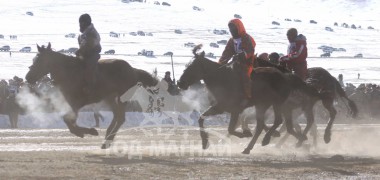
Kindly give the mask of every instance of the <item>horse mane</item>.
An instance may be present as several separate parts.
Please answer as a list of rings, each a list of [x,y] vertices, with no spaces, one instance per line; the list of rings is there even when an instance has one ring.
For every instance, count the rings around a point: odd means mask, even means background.
[[[200,54],[196,53],[203,47],[203,44],[199,44],[195,46],[192,51],[195,57],[201,56],[204,57],[205,56],[205,52],[203,50]]]

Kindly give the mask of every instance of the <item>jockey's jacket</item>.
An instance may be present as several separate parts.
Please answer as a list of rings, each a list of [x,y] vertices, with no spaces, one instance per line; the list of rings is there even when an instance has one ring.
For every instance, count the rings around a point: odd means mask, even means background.
[[[256,44],[253,38],[248,34],[247,34],[244,26],[242,22],[238,19],[234,19],[229,22],[229,23],[233,23],[237,28],[238,30],[239,38],[234,39],[233,37],[230,38],[225,48],[219,61],[220,64],[224,64],[228,62],[233,56],[234,55],[239,53],[244,52],[246,59],[248,64],[252,65],[253,64],[255,48]]]
[[[101,39],[99,34],[95,28],[93,24],[92,24],[88,26],[84,31],[78,38],[79,48],[80,53],[81,51],[81,55],[86,57],[94,54],[98,54],[100,53],[102,48],[101,49],[100,41]]]

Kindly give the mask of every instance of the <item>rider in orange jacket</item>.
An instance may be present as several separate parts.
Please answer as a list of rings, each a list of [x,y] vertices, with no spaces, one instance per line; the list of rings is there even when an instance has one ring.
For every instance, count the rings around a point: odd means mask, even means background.
[[[242,77],[243,87],[244,93],[246,100],[251,99],[251,81],[250,76],[253,69],[253,65],[255,49],[256,44],[253,38],[248,34],[247,34],[244,26],[242,22],[238,19],[232,19],[228,24],[229,29],[232,36],[227,43],[225,48],[219,61],[220,64],[226,64],[236,53],[239,57],[239,59],[243,59],[243,63],[241,63],[242,71],[243,72]]]

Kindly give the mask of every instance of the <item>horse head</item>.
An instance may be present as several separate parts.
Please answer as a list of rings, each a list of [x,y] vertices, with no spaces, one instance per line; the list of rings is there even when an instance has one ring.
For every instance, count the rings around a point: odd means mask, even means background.
[[[205,72],[205,68],[202,65],[204,61],[208,60],[205,56],[205,52],[197,53],[201,48],[203,44],[198,44],[200,45],[195,46],[192,51],[194,55],[194,57],[192,61],[186,65],[186,68],[180,78],[178,82],[178,87],[182,89],[186,89],[191,85],[195,83],[200,81],[202,79]]]
[[[33,84],[41,78],[46,75],[50,72],[49,66],[50,52],[54,52],[53,51],[51,48],[51,44],[49,43],[47,47],[37,45],[38,52],[34,58],[33,59],[33,63],[29,68],[29,70],[27,74],[26,75],[26,79],[28,83]]]

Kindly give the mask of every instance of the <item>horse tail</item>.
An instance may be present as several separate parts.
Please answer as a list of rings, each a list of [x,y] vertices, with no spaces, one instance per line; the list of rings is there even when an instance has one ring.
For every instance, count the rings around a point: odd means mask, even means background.
[[[331,78],[334,80],[337,93],[339,94],[339,96],[347,100],[348,101],[348,105],[350,113],[353,118],[356,118],[358,113],[358,109],[356,103],[347,97],[347,95],[336,78]]]
[[[134,68],[135,76],[136,74],[137,81],[142,83],[144,87],[149,87],[156,86],[158,83],[158,79],[154,76],[151,75],[151,74],[144,70],[140,69],[138,69]]]
[[[300,78],[297,76],[293,74],[289,73],[288,76],[288,81],[289,81],[292,88],[292,90],[300,90],[306,94],[312,97],[315,97],[319,99],[323,99],[324,95],[323,93],[318,92],[318,90],[312,86],[309,85]]]

